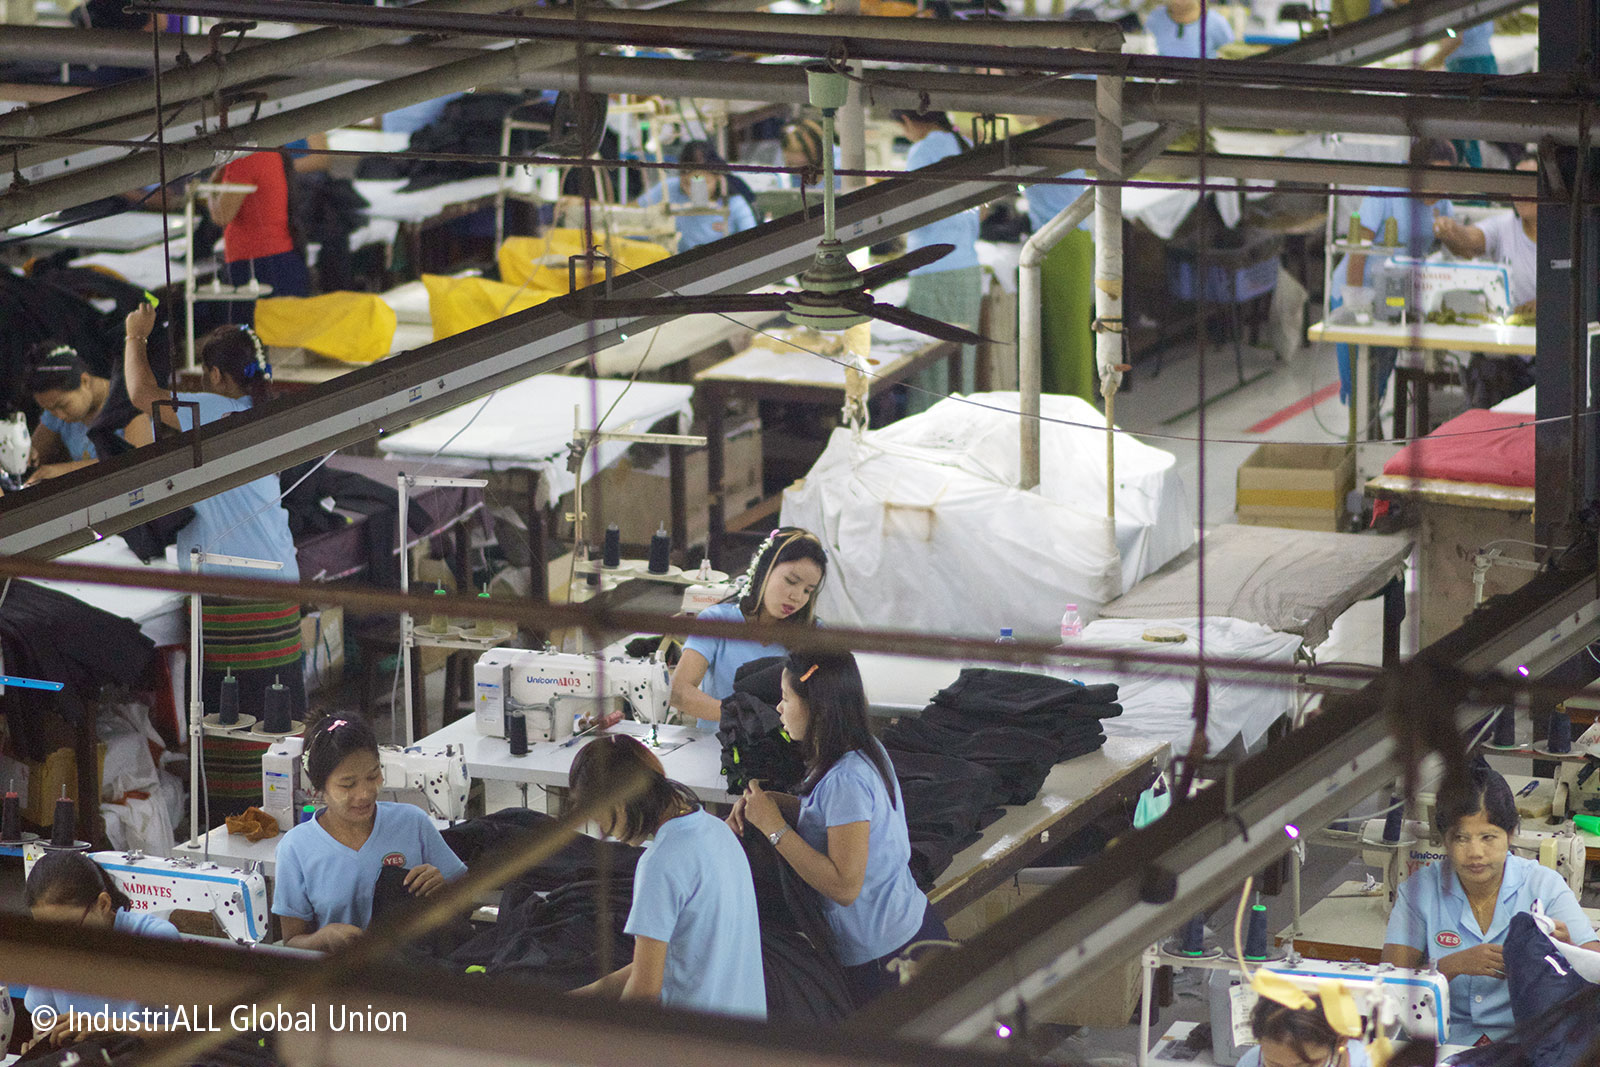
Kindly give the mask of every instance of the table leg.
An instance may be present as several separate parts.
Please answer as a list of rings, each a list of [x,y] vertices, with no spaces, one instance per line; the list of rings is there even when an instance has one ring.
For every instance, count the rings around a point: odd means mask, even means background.
[[[1408,402],[1408,392],[1418,381],[1409,369],[1397,366],[1394,372],[1395,401],[1392,436],[1397,439],[1408,436],[1407,424]],[[1424,383],[1423,390],[1427,389]]]
[[[1402,578],[1398,576],[1391,579],[1382,589],[1383,605],[1382,666],[1387,669],[1398,664],[1400,649],[1400,630],[1406,613],[1404,583]]]
[[[1354,395],[1359,405],[1357,426],[1358,430],[1357,441],[1370,438],[1373,413],[1373,401],[1370,345],[1359,345],[1358,350],[1358,359]]]
[[[707,552],[716,567],[721,568],[726,561],[723,556],[723,545],[726,518],[724,509],[725,473],[725,399],[721,389],[708,383],[705,415],[707,428],[708,538]]]
[[[1433,375],[1431,371],[1422,377],[1418,383],[1418,390],[1415,401],[1416,425],[1416,436],[1421,437],[1430,432],[1430,386],[1432,382]]]
[[[549,603],[548,575],[543,514],[539,504],[538,495],[540,476],[536,470],[526,469],[525,474],[526,480],[525,515],[529,545],[530,571],[530,585],[529,598],[532,603],[540,605]],[[541,642],[546,635],[535,632],[532,637],[535,642]]]

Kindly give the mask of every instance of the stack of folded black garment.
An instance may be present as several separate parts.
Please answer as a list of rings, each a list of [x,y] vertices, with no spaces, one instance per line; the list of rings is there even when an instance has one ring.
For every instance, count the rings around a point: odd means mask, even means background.
[[[998,817],[998,806],[1031,801],[1056,763],[1098,750],[1106,740],[1099,720],[1122,713],[1115,684],[1089,686],[1037,674],[982,668],[964,669],[957,681],[938,693],[920,717],[898,720],[881,736],[901,783],[912,844],[912,869],[920,884],[928,889],[960,850],[975,841],[981,829]]]
[[[741,794],[751,780],[760,780],[764,789],[793,793],[803,780],[806,772],[802,748],[784,732],[776,706],[781,700],[782,657],[769,657],[752,661],[740,667],[735,676],[735,692],[722,701],[722,719],[716,735],[722,746],[722,762],[728,793]]]

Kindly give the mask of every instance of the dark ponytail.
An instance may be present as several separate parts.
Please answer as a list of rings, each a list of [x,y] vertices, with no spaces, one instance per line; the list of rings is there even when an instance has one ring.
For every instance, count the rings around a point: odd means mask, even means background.
[[[320,719],[308,734],[303,757],[303,769],[312,787],[320,792],[324,789],[328,779],[344,759],[353,754],[367,752],[378,758],[379,746],[373,729],[365,719],[355,713],[344,713],[339,715],[329,714]]]
[[[953,136],[963,151],[969,150],[971,146],[967,140],[953,125],[946,111],[938,110],[921,111],[909,109],[895,109],[890,113],[895,120],[907,119],[920,124],[930,125]]]
[[[129,910],[133,903],[109,873],[85,853],[73,851],[47,851],[34,865],[27,878],[25,886],[25,906],[29,908],[54,905],[88,908],[94,905],[102,893],[109,896],[116,911]]]
[[[265,348],[253,328],[247,325],[224,325],[214,329],[200,341],[200,361],[208,368],[215,368],[234,382],[257,404],[269,399],[272,368],[267,359]]]
[[[81,387],[83,374],[92,373],[73,346],[55,341],[45,341],[30,347],[27,353],[25,392],[31,394],[52,391],[70,392]]]
[[[784,669],[790,686],[809,709],[810,723],[802,743],[805,750],[808,773],[799,790],[802,795],[808,794],[839,761],[852,751],[859,751],[876,768],[882,779],[892,806],[896,806],[896,782],[883,747],[872,737],[868,723],[867,701],[858,666],[851,653],[789,653]]]
[[[665,822],[679,814],[699,810],[699,801],[687,787],[666,777],[660,760],[635,738],[624,734],[606,734],[584,745],[574,759],[569,772],[571,807],[581,806],[591,797],[604,792],[632,774],[643,774],[646,787],[623,805],[619,821],[610,828],[611,835],[628,843],[655,833]]]

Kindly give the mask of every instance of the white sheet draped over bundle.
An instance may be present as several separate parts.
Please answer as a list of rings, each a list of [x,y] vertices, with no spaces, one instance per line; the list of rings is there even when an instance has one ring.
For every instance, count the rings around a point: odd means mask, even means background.
[[[1064,395],[1042,397],[1041,484],[1038,493],[1017,490],[1020,461],[1017,393],[988,393],[940,401],[931,410],[854,439],[848,430],[838,430],[804,481],[785,492],[781,522],[816,531],[828,549],[830,565],[819,603],[819,616],[834,626],[866,626],[989,637],[1010,626],[1019,639],[1057,638],[1064,606],[1076,602],[1084,619],[1191,545],[1194,536],[1173,455],[1119,434],[1116,443],[1116,529],[1107,521],[1104,416],[1085,401]]]

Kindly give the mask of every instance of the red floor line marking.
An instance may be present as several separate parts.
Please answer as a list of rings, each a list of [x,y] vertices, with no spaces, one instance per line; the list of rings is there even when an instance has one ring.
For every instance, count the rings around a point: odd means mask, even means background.
[[[1307,411],[1338,393],[1340,383],[1334,382],[1271,415],[1248,428],[1249,433],[1264,433]]]

